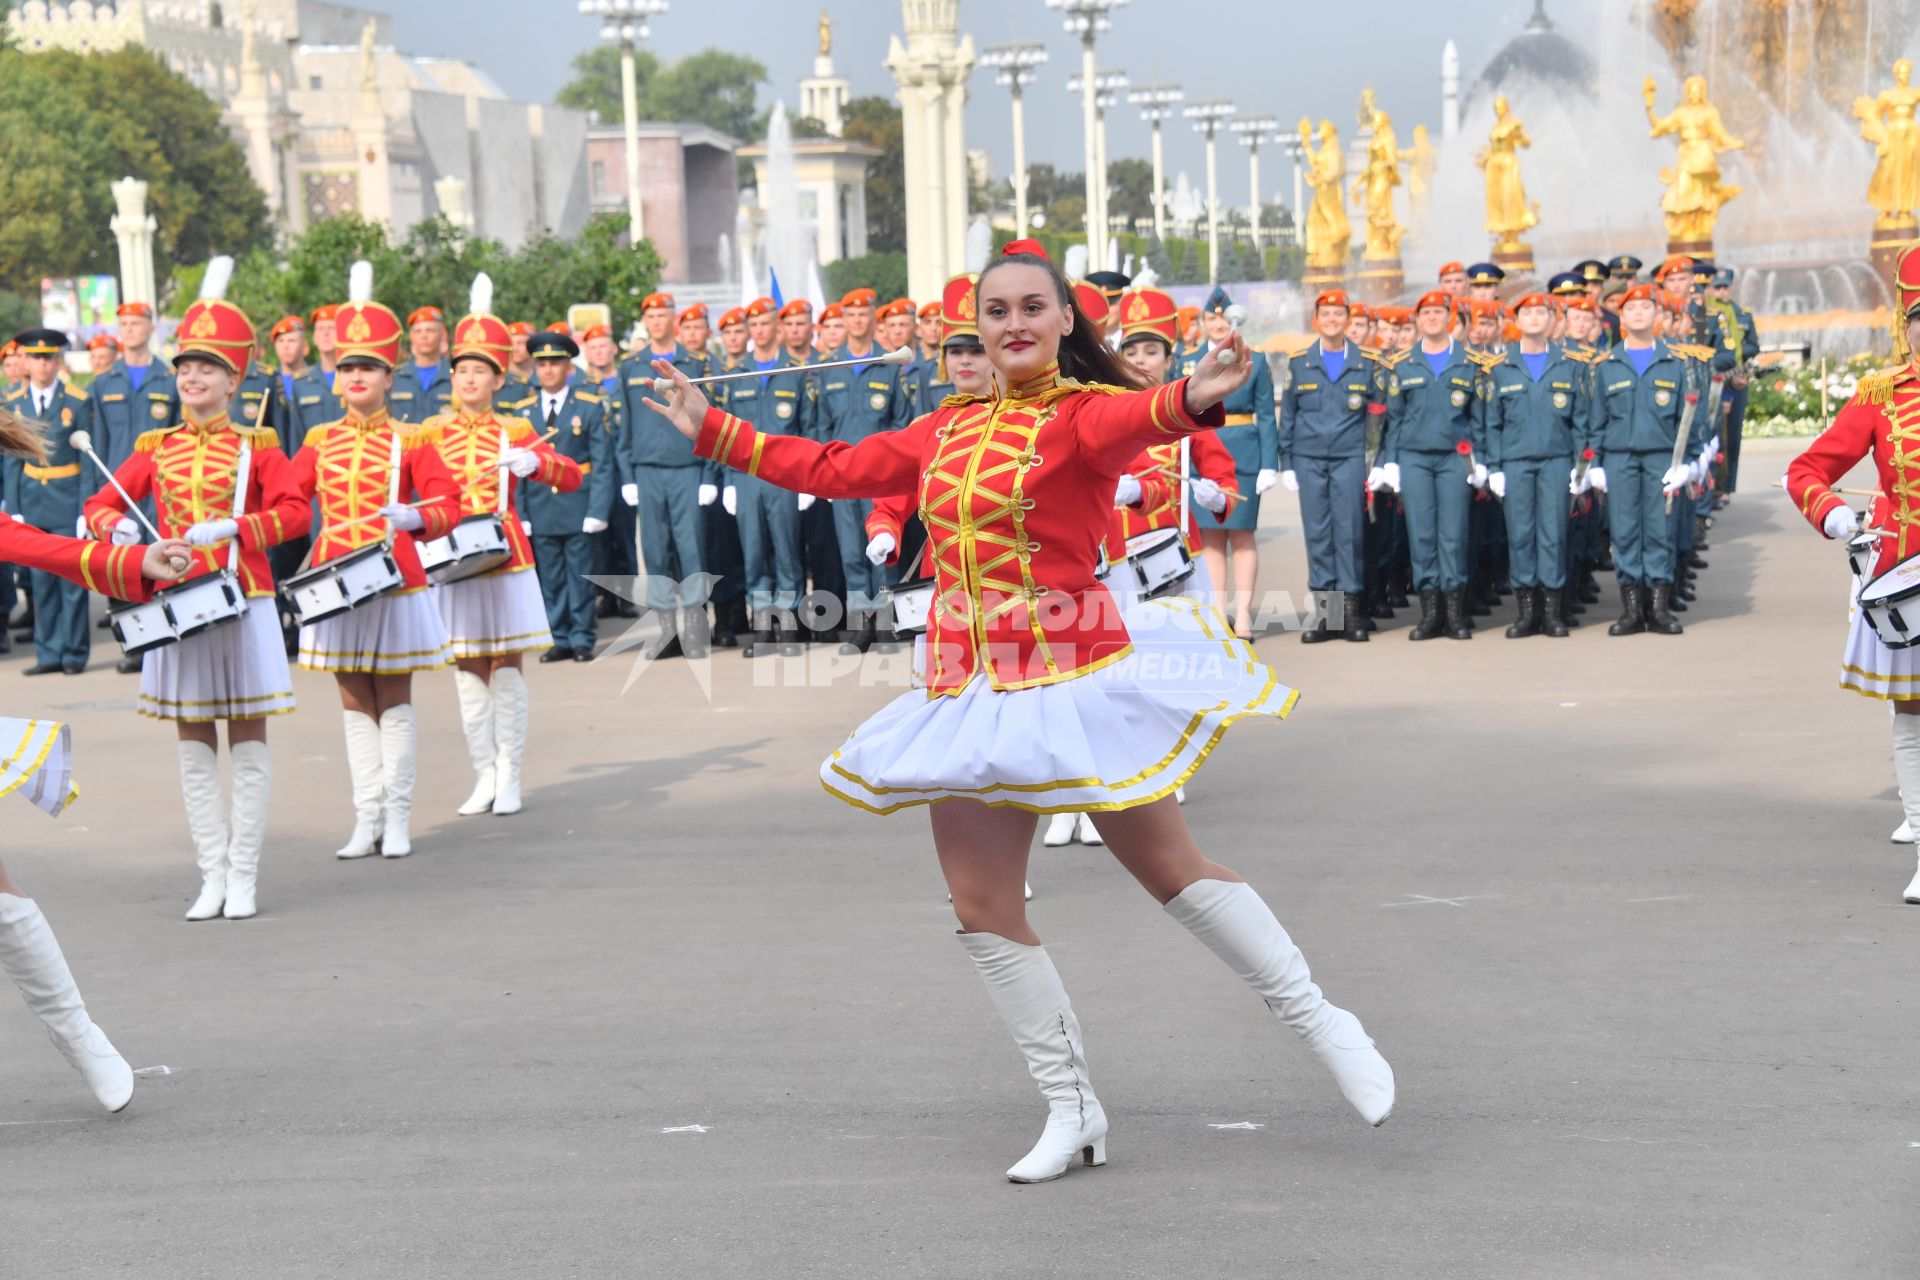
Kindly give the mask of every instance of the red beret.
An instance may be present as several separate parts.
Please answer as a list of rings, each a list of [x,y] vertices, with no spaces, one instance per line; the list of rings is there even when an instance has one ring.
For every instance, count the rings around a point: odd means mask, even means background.
[[[678,317],[678,322],[683,323],[691,319],[706,319],[708,314],[707,305],[700,303],[696,303],[681,311]]]
[[[283,317],[274,324],[270,331],[270,338],[276,339],[284,333],[295,331],[304,331],[306,327],[301,318],[295,315],[288,315]]]
[[[856,307],[873,307],[878,299],[875,291],[869,288],[857,288],[847,292],[840,301],[841,308]]]
[[[1337,306],[1352,309],[1352,305],[1346,292],[1341,289],[1331,289],[1320,292],[1316,297],[1314,304],[1316,309],[1323,306]]]
[[[580,336],[580,341],[584,342],[599,338],[608,338],[612,337],[610,327],[603,323],[597,323],[588,327]]]
[[[1451,261],[1442,265],[1437,272],[1439,279],[1451,274],[1465,274],[1465,266],[1461,262]]]
[[[510,334],[516,336],[529,336],[535,332],[536,328],[531,322],[521,321],[511,322],[507,327]]]
[[[339,304],[324,304],[314,309],[310,315],[309,320],[309,325],[316,326],[323,321],[333,321],[339,309]]]
[[[409,315],[407,323],[409,327],[419,323],[427,322],[445,325],[444,313],[439,308],[429,305],[417,309]]]
[[[1531,292],[1513,300],[1510,306],[1511,311],[1516,314],[1521,309],[1529,306],[1550,308],[1551,304],[1547,296],[1538,292]]]
[[[773,299],[763,296],[749,303],[745,309],[746,316],[752,318],[774,314],[776,309]]]
[[[121,304],[116,310],[116,316],[137,316],[151,320],[155,314],[150,303],[135,301]]]
[[[1416,312],[1432,307],[1436,307],[1452,311],[1454,300],[1452,295],[1442,290],[1433,290],[1422,295],[1414,308]]]
[[[809,300],[802,298],[797,298],[788,301],[780,308],[779,315],[782,319],[798,316],[812,317],[812,304]]]
[[[675,301],[671,293],[657,292],[644,297],[641,304],[643,312],[661,308],[672,310],[676,307]]]
[[[1007,243],[1001,251],[1001,257],[1009,257],[1019,255],[1028,255],[1050,260],[1043,246],[1035,239],[1016,239]]]
[[[1622,307],[1628,303],[1636,301],[1643,301],[1656,302],[1654,285],[1642,283],[1633,286],[1624,293],[1619,301]]]
[[[718,319],[717,328],[722,330],[745,323],[746,315],[745,308],[735,307],[724,312]]]

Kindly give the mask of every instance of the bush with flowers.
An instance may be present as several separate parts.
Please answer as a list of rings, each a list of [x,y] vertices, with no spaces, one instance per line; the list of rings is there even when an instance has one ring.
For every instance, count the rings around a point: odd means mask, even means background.
[[[1853,395],[1862,376],[1885,364],[1885,358],[1863,353],[1842,361],[1828,361],[1824,371],[1819,363],[1811,362],[1793,368],[1779,367],[1756,369],[1750,386],[1743,437],[1754,438],[1819,434]],[[1822,400],[1823,378],[1825,396],[1824,417]]]

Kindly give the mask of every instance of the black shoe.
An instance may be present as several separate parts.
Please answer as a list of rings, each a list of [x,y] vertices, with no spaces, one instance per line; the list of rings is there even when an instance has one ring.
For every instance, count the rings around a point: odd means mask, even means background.
[[[1436,590],[1423,590],[1419,593],[1421,618],[1408,633],[1408,638],[1413,641],[1424,641],[1439,637],[1444,629],[1442,594]]]
[[[863,627],[847,627],[840,632],[840,643],[838,652],[843,655],[857,655],[866,652],[873,644],[875,638],[873,630]]]
[[[1539,633],[1540,629],[1542,606],[1542,589],[1530,586],[1516,587],[1516,621],[1505,630],[1506,638],[1525,638]]]
[[[594,660],[595,654],[594,648],[590,646],[585,648],[578,648],[571,651],[571,660],[577,663],[589,663]]]
[[[696,660],[708,657],[710,638],[708,619],[704,606],[692,606],[678,611],[678,629],[686,658]]]
[[[1623,611],[1621,615],[1608,629],[1609,636],[1621,636],[1639,634],[1646,629],[1642,601],[1643,589],[1638,584],[1623,581],[1619,585]]]
[[[143,665],[143,658],[137,654],[124,656],[116,664],[115,671],[121,674],[137,674],[141,672]]]
[[[1534,590],[1536,601],[1542,605],[1540,633],[1553,638],[1566,638],[1570,631],[1563,614],[1564,588],[1536,588]]]
[[[785,656],[800,656],[804,651],[800,630],[792,625],[776,627],[774,639],[780,653]]]
[[[1332,638],[1327,622],[1323,617],[1314,624],[1304,629],[1301,633],[1301,643],[1306,644],[1314,644],[1326,641]]]
[[[710,644],[716,648],[730,649],[738,647],[740,642],[737,634],[733,627],[725,606],[716,606],[717,617],[710,636]]]
[[[1387,604],[1391,610],[1407,609],[1411,604],[1411,599],[1405,590],[1395,589],[1387,595]]]
[[[37,662],[22,671],[22,675],[33,676],[55,673],[62,670],[61,665],[57,663],[49,663]]]
[[[604,619],[616,616],[621,602],[615,596],[603,594],[599,600],[596,611],[597,617]]]
[[[60,668],[64,674],[71,676],[84,673],[87,668],[87,662],[83,660],[67,660],[62,663]]]
[[[542,654],[539,660],[542,664],[569,660],[574,657],[574,651],[571,647],[562,645],[555,645]]]
[[[1656,582],[1652,586],[1647,606],[1646,625],[1648,631],[1665,635],[1681,635],[1684,629],[1681,623],[1672,616],[1672,583]]]
[[[1456,640],[1468,640],[1472,638],[1473,631],[1464,588],[1445,593],[1446,625],[1445,635]]]
[[[1367,642],[1375,628],[1365,609],[1363,596],[1357,593],[1344,593],[1345,618],[1345,639],[1350,642]]]
[[[1367,609],[1367,616],[1374,620],[1389,620],[1395,616],[1393,607],[1388,601],[1383,593],[1375,593],[1370,599]]]
[[[12,653],[13,643],[4,626],[0,626],[0,654]]]
[[[1693,570],[1703,570],[1709,566],[1707,561],[1698,553],[1701,544],[1696,543],[1696,549],[1686,556],[1686,565]]]

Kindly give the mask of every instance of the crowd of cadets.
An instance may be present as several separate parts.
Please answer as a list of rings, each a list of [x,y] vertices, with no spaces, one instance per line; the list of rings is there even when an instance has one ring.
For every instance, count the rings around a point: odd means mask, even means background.
[[[1714,509],[1735,489],[1747,378],[1758,349],[1752,317],[1730,301],[1731,271],[1675,257],[1642,282],[1640,261],[1624,255],[1552,276],[1545,290],[1514,295],[1497,265],[1449,263],[1413,306],[1366,306],[1335,289],[1313,300],[1314,342],[1259,369],[1219,435],[1233,455],[1238,501],[1219,518],[1195,510],[1198,541],[1237,633],[1251,636],[1259,496],[1281,483],[1299,498],[1314,608],[1301,639],[1365,641],[1378,621],[1419,604],[1410,639],[1463,638],[1510,593],[1517,601],[1509,636],[1562,635],[1600,595],[1596,572],[1616,572],[1622,611],[1609,633],[1679,633]],[[941,307],[854,290],[825,308],[763,298],[716,316],[660,292],[643,299],[640,338],[624,359],[609,328],[512,323],[513,355],[496,407],[534,421],[589,478],[571,494],[522,482],[521,503],[555,642],[543,662],[592,657],[599,618],[651,610],[662,622],[656,657],[728,647],[794,653],[804,641],[834,641],[850,652],[890,643],[880,595],[916,547],[889,569],[867,558],[869,502],[814,501],[700,459],[666,421],[646,409],[659,359],[696,377],[850,361],[807,377],[747,378],[713,384],[711,398],[760,430],[851,442],[908,424],[952,391],[940,378]],[[67,386],[59,356],[5,348],[5,399],[24,413],[59,426],[46,465],[9,464],[0,494],[14,519],[69,532],[98,482],[66,437],[84,425],[109,468],[121,465],[141,431],[180,420],[170,370],[152,350],[153,309],[137,302],[119,308],[117,333],[88,343],[94,375],[82,393]],[[337,418],[335,306],[280,319],[234,397],[234,420],[271,426],[291,454],[313,428]],[[24,589],[38,672],[84,670],[91,650],[84,592],[54,577],[0,572],[0,608],[10,614]],[[446,315],[424,306],[407,318],[411,357],[396,371],[389,411],[412,424],[448,410],[452,396]],[[1182,376],[1227,330],[1228,295],[1217,289],[1204,308],[1180,308],[1169,377]],[[1126,277],[1097,272],[1080,291],[1079,304],[1119,342]],[[587,575],[643,575],[646,598],[591,585]],[[307,549],[299,540],[275,550],[277,576],[292,572]],[[878,360],[904,345],[916,358],[905,366]]]

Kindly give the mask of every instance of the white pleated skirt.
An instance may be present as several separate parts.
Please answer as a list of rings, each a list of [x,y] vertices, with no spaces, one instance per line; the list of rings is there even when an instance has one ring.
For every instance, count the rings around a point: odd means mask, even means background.
[[[1891,650],[1881,640],[1864,614],[1856,607],[1850,610],[1851,619],[1844,652],[1840,686],[1865,696],[1883,700],[1920,699],[1920,646]]]
[[[31,804],[56,817],[79,793],[72,780],[71,735],[67,725],[57,721],[0,717],[0,797],[19,791]]]
[[[452,654],[442,617],[425,589],[377,597],[350,611],[301,627],[298,663],[302,668],[319,671],[396,675],[443,668],[452,664]]]
[[[534,572],[530,568],[492,573],[430,588],[448,637],[455,659],[499,656],[549,647],[552,643],[545,606]]]
[[[272,598],[249,598],[246,613],[237,620],[195,634],[177,642],[147,651],[143,656],[138,703],[139,714],[158,719],[193,722],[263,717],[288,713],[296,709],[290,674],[275,604]]]
[[[1064,682],[1005,692],[996,691],[978,674],[956,695],[932,696],[922,689],[901,695],[861,725],[821,766],[822,784],[829,793],[856,807],[880,814],[947,799],[964,798],[1040,813],[1119,810],[1152,803],[1187,783],[1234,721],[1250,715],[1285,719],[1298,697],[1231,629],[1217,610],[1186,597],[1168,597],[1122,607],[1134,651],[1119,662]]]

